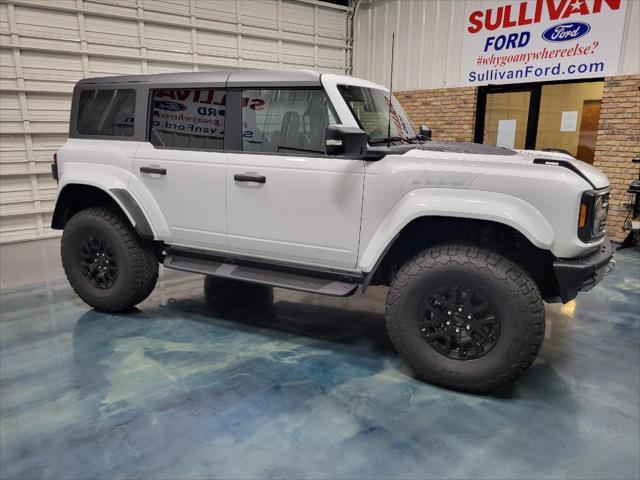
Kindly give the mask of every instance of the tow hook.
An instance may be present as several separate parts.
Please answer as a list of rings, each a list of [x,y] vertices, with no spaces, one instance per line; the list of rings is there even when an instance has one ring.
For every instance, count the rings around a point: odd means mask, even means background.
[[[611,273],[615,270],[616,265],[616,261],[611,259],[607,265],[605,272],[605,276],[609,275]]]

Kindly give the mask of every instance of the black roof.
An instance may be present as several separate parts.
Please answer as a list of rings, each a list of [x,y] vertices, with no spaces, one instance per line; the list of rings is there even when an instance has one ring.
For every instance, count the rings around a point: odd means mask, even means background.
[[[154,87],[159,87],[175,85],[189,86],[205,85],[211,87],[257,87],[280,86],[321,86],[320,73],[313,70],[275,70],[249,69],[247,70],[222,70],[194,72],[167,73],[148,75],[117,76],[82,79],[77,85],[131,84],[146,85]]]

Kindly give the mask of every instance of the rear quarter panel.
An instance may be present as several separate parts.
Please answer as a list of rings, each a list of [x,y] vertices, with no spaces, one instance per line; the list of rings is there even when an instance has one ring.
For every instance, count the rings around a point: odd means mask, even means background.
[[[133,162],[139,143],[133,141],[80,139],[74,138],[68,140],[58,152],[58,163],[59,181],[57,195],[69,184],[81,184],[94,186],[108,193],[124,211],[134,226],[135,221],[117,198],[111,193],[111,189],[124,189],[130,191],[129,185],[132,174]],[[147,217],[156,238],[160,237],[163,233],[168,234],[162,215],[150,216],[148,203],[134,195],[135,199]]]

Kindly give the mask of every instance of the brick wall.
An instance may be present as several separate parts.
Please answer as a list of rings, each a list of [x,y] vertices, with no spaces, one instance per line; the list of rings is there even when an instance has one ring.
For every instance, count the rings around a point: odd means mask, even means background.
[[[632,163],[632,159],[640,155],[640,75],[605,77],[601,111],[597,135],[594,165],[602,170],[608,177],[613,188],[610,200],[610,211],[608,219],[608,227],[610,238],[617,241],[623,241],[628,232],[623,230],[623,224],[628,212],[624,204],[631,201],[627,191],[629,183],[638,177],[640,165]]]
[[[457,141],[473,141],[474,133],[477,92],[475,87],[393,92],[406,111],[414,125],[418,127],[423,124],[432,128],[434,140]]]

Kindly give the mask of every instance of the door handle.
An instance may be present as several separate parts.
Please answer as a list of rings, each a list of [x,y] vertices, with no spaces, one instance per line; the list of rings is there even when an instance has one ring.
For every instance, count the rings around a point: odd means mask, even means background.
[[[166,170],[165,168],[146,166],[142,166],[144,167],[140,167],[140,172],[143,173],[153,174],[166,175]]]
[[[261,175],[241,174],[235,174],[234,176],[234,180],[238,182],[254,182],[263,184],[266,183],[266,177]]]

